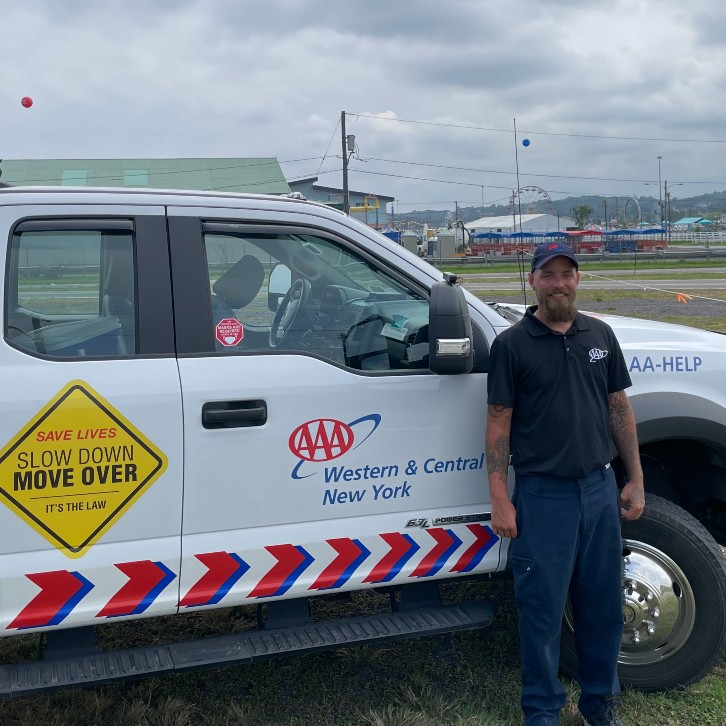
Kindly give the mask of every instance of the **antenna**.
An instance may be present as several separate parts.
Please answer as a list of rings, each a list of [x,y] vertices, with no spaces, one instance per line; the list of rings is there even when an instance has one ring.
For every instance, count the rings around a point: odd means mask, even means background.
[[[521,287],[523,295],[524,305],[527,305],[527,297],[524,273],[522,238],[522,224],[521,201],[521,194],[517,193],[517,199],[519,218],[520,244],[517,250],[517,255]],[[516,121],[516,117],[513,120],[516,175],[517,187],[518,193],[521,188],[519,176],[518,151],[518,143]],[[516,217],[515,219],[515,233],[516,231]],[[514,213],[514,203],[513,205],[513,215]]]
[[[519,174],[518,155],[518,143],[516,123],[516,118],[513,119],[515,154],[515,162],[517,186],[518,192],[521,187]],[[521,195],[518,194],[519,222],[519,231],[522,232],[521,205]]]

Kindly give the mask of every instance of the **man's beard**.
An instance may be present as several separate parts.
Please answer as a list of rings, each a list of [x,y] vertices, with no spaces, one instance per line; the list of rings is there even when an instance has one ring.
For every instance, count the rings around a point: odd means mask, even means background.
[[[574,292],[565,297],[557,298],[546,295],[538,297],[538,302],[546,319],[550,322],[557,323],[571,322],[576,316],[578,312],[575,303],[575,294]]]

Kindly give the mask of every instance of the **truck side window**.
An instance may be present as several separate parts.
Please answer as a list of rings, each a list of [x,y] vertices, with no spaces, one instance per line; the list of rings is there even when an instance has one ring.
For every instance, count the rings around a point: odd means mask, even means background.
[[[281,351],[315,355],[352,369],[370,372],[419,371],[428,369],[428,334],[429,308],[427,299],[388,274],[371,261],[333,240],[307,234],[243,232],[238,228],[225,235],[216,231],[205,235],[211,314],[210,326],[214,332],[216,351],[238,353]],[[279,280],[289,280],[289,289],[279,290]]]
[[[15,231],[6,276],[6,314],[4,328],[5,339],[19,349],[53,358],[114,357],[133,355],[136,351],[136,329],[133,236],[129,231],[89,229],[86,223],[82,229],[47,231]]]

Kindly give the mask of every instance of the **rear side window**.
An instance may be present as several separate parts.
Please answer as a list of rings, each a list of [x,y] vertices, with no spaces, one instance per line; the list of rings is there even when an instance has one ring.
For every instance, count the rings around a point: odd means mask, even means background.
[[[137,337],[134,262],[134,240],[130,222],[118,225],[126,229],[104,229],[100,223],[79,222],[78,229],[72,229],[73,224],[65,221],[55,230],[51,223],[21,223],[13,237],[6,278],[6,297],[4,334],[6,341],[21,350],[54,358],[117,357],[135,354]]]

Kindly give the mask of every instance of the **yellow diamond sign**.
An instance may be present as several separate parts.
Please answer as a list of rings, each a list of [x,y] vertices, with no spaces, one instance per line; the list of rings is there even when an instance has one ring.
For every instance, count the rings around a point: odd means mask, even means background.
[[[168,459],[149,440],[84,381],[73,381],[63,388],[0,452],[0,499],[40,534],[69,557],[80,557],[102,536],[165,471]]]

